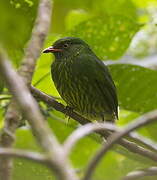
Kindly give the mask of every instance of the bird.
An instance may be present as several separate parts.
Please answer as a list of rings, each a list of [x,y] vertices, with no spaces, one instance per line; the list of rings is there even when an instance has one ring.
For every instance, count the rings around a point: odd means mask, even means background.
[[[55,41],[53,45],[45,49],[44,49],[43,53],[53,53],[55,57],[53,62],[51,66],[51,73],[52,79],[62,99],[66,102],[68,107],[75,111],[84,117],[89,119],[91,121],[97,121],[101,122],[107,121],[112,123],[118,119],[118,103],[117,92],[116,87],[107,66],[99,59],[86,42],[81,39],[77,37],[65,37]]]

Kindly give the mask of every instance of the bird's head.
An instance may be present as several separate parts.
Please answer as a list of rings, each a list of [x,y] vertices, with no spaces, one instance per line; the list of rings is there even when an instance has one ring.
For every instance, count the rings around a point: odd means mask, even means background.
[[[66,37],[61,39],[60,39],[56,41],[53,45],[47,48],[42,52],[45,53],[53,53],[57,59],[63,58],[67,58],[79,55],[80,53],[85,52],[91,51],[88,45],[84,41],[79,38],[73,37]]]

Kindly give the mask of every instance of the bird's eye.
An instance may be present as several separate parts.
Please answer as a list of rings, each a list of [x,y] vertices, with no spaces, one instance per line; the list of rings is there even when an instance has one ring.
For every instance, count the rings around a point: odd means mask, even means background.
[[[68,48],[69,44],[67,43],[63,45],[64,48]]]

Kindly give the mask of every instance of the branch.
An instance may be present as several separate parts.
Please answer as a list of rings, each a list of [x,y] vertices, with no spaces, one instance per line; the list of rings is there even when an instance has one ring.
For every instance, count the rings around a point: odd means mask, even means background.
[[[43,155],[39,153],[26,151],[24,150],[15,149],[7,148],[0,148],[0,156],[7,157],[11,157],[22,158],[26,159],[40,163],[44,164],[45,162],[46,164],[47,160],[46,156]]]
[[[27,47],[25,51],[25,55],[23,61],[22,59],[22,64],[19,70],[19,72],[24,79],[24,81],[28,84],[30,84],[37,59],[43,46],[43,44],[49,29],[51,18],[51,0],[40,0],[36,19],[32,33],[31,39],[30,39]],[[11,137],[14,136],[15,129],[19,126],[20,122],[20,115],[18,109],[14,100],[11,100],[11,102],[6,112],[6,114],[4,124],[4,128],[1,134],[0,139],[0,146],[3,147],[11,147],[15,140]],[[0,172],[1,180],[10,180],[11,176],[12,163],[10,159],[6,158],[1,158],[0,161]],[[11,136],[9,135],[12,134]]]
[[[151,150],[155,152],[157,152],[157,145],[155,141],[154,143],[154,141],[139,134],[135,132],[131,132],[131,134],[130,132],[128,136],[132,138],[134,140],[140,143],[141,144],[142,144]]]
[[[122,179],[124,180],[134,180],[147,176],[153,176],[157,175],[157,167],[149,167],[151,168],[136,171],[130,173],[126,176]]]
[[[110,130],[114,131],[115,130],[115,126],[113,124],[105,122],[104,123],[100,123],[96,122],[98,123],[90,123],[80,127],[77,129],[72,133],[70,135],[65,141],[64,144],[64,150],[65,154],[69,155],[70,153],[70,152],[74,146],[79,140],[85,136],[86,136],[92,133],[97,131],[97,132],[99,131]],[[117,127],[116,129],[118,129]]]
[[[52,168],[57,170],[55,171],[59,173],[57,168],[56,165],[56,161],[52,160],[53,161],[49,162],[49,157],[45,155],[43,155],[39,153],[26,151],[26,150],[13,149],[9,148],[0,148],[0,156],[2,157],[17,158],[21,158],[29,160],[34,161],[37,163],[41,163],[43,166],[44,164],[49,167],[50,165],[52,170]]]
[[[93,173],[99,162],[102,158],[110,149],[114,144],[118,143],[118,142],[120,139],[136,129],[153,122],[157,120],[157,110],[156,110],[141,116],[142,117],[136,119],[132,122],[127,125],[124,129],[119,132],[117,132],[113,133],[110,137],[108,137],[107,141],[104,146],[100,149],[92,159],[87,168],[87,170],[83,179],[84,180],[90,180]]]
[[[32,33],[31,39],[29,41],[27,47],[25,51],[25,55],[22,61],[22,63],[19,69],[19,74],[23,77],[25,81],[28,85],[31,83],[32,77],[35,67],[37,59],[39,56],[43,47],[44,42],[46,37],[47,36],[51,20],[51,8],[52,10],[51,4],[52,4],[50,0],[40,0],[39,4],[37,17],[35,23]]]
[[[59,111],[78,121],[78,122],[83,125],[85,124],[90,123],[92,122],[87,119],[81,116],[77,113],[73,111],[69,110],[62,104],[56,101],[55,98],[52,97],[48,95],[43,92],[42,92],[36,88],[32,86],[31,85],[30,89],[32,93],[35,98],[42,101],[51,106],[58,111]]]
[[[50,106],[51,106],[58,111],[59,111],[67,115],[72,118],[78,122],[83,125],[90,123],[92,122],[81,116],[77,113],[67,109],[66,108],[63,104],[57,102],[55,99],[48,95],[42,92],[35,88],[36,87],[31,86],[31,91],[35,98],[36,98],[44,102]],[[123,146],[129,150],[130,151],[137,154],[144,156],[146,159],[146,157],[154,161],[157,161],[157,157],[156,153],[150,151],[139,146],[134,143],[124,139],[121,139],[119,142],[119,144]],[[111,134],[108,133],[103,131],[99,131],[95,133],[97,133],[106,138]],[[150,146],[150,149],[154,148]]]
[[[94,132],[99,132],[107,130],[107,131],[118,132],[122,129],[120,127],[119,129],[116,125],[109,123],[105,122],[101,123],[96,122],[98,123],[90,123],[80,127],[77,129],[65,140],[64,145],[64,150],[67,155],[69,154],[73,147],[79,140],[85,136],[86,136]],[[143,143],[146,147],[147,146],[154,151],[157,152],[157,144],[156,144],[148,139],[142,136],[140,136],[136,133],[131,132],[128,136],[133,139],[137,141],[141,140],[139,141]],[[157,161],[157,156],[154,152],[154,160]]]
[[[42,115],[40,111],[37,103],[32,96],[23,80],[12,68],[10,63],[0,55],[0,73],[3,78],[5,81],[10,91],[14,96],[16,101],[20,108],[22,112],[30,124],[34,134],[38,142],[49,156],[49,162],[50,166],[60,180],[76,180],[78,179],[74,172],[74,171],[69,164],[65,156],[60,144],[58,142],[56,138],[48,126]],[[55,167],[54,165],[55,162]]]

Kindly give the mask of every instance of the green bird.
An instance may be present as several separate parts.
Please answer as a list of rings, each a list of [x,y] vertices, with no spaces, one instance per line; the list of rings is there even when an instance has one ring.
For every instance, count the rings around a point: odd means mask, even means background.
[[[57,89],[60,95],[70,108],[77,112],[83,116],[91,120],[106,121],[114,122],[115,119],[118,119],[118,102],[117,97],[116,88],[113,81],[108,69],[104,64],[95,54],[91,49],[88,44],[79,38],[73,37],[66,37],[56,41],[52,46],[44,50],[43,53],[54,53],[55,59],[51,67],[51,72],[52,78]]]

